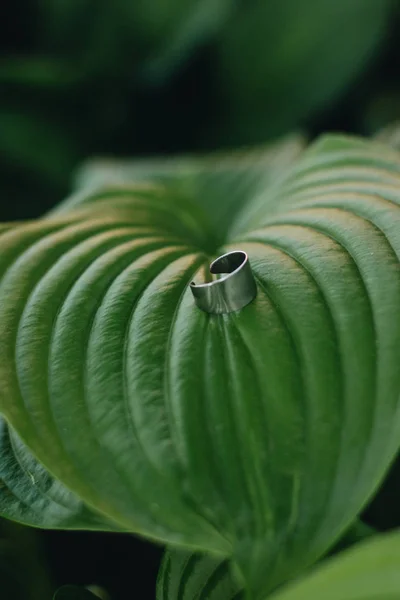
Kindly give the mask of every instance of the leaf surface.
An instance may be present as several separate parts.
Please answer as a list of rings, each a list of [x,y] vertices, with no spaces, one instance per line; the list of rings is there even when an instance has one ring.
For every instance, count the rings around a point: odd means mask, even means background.
[[[199,201],[194,177],[190,195],[180,183],[179,168],[160,182],[158,171],[112,189],[84,190],[51,215],[35,223],[0,232],[0,410],[40,463],[107,523],[166,542],[232,557],[247,587],[259,598],[294,576],[324,554],[350,524],[378,486],[399,447],[400,423],[400,311],[400,161],[398,153],[379,144],[333,135],[314,144],[285,175],[250,186],[239,196],[221,193],[229,176],[218,193]],[[188,283],[204,279],[210,260],[227,249],[246,250],[258,284],[257,299],[241,311],[219,316],[202,313],[194,304]],[[213,220],[212,205],[221,219],[226,209],[217,203],[233,202],[222,240]],[[219,181],[212,166],[215,187]]]
[[[396,531],[360,543],[328,560],[324,561],[298,580],[289,584],[270,596],[270,600],[347,600],[394,600],[400,596],[400,534]],[[197,600],[201,599],[220,600],[237,600],[243,597],[243,591],[231,572],[228,563],[215,557],[174,550],[169,550],[165,554],[159,574],[157,585],[157,600]]]
[[[88,200],[87,189],[96,189],[112,185],[134,183],[151,183],[170,187],[199,205],[208,218],[207,226],[212,229],[217,243],[223,244],[229,236],[229,230],[238,218],[239,211],[248,211],[248,205],[257,194],[269,188],[273,183],[282,179],[306,147],[306,138],[297,132],[285,137],[272,144],[229,152],[217,152],[203,156],[189,156],[166,158],[156,160],[150,159],[118,161],[101,158],[89,161],[78,171],[76,178],[77,187],[84,190],[83,194],[78,193],[57,207],[54,212],[60,213]]]
[[[3,419],[0,419],[0,514],[14,521],[43,528],[60,529],[115,530],[115,524],[108,523],[105,519],[93,512],[74,494],[52,476],[33,456],[19,438],[16,433],[11,431]]]
[[[166,551],[162,562],[157,581],[156,600],[195,600],[240,600],[243,596],[243,592],[231,573],[229,563],[225,560],[202,554],[193,554],[180,550],[171,549]]]
[[[271,596],[271,600],[318,600],[322,598],[329,600],[394,600],[400,596],[400,535],[397,531],[362,543],[323,564],[301,580],[292,584],[278,593]]]

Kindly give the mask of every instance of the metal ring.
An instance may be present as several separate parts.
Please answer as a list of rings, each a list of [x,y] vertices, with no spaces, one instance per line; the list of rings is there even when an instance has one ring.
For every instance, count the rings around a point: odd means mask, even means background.
[[[249,304],[257,296],[257,287],[247,255],[244,251],[233,251],[221,256],[211,263],[210,268],[210,273],[216,275],[217,279],[208,283],[198,284],[191,282],[190,287],[194,297],[197,306],[202,310],[208,313],[219,314],[227,313],[239,310]]]

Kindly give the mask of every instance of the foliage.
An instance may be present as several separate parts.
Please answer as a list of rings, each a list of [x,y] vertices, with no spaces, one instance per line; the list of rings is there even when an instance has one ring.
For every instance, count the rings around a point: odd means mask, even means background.
[[[376,142],[328,135],[301,152],[303,142],[296,137],[254,153],[130,165],[122,169],[111,187],[97,178],[94,166],[81,174],[82,189],[41,220],[5,226],[1,234],[0,337],[0,408],[12,429],[2,423],[2,512],[14,519],[42,527],[85,528],[135,532],[159,541],[219,554],[229,561],[248,592],[260,599],[319,559],[351,524],[376,489],[398,449],[400,428],[398,363],[400,350],[399,203],[400,158],[397,152]],[[204,314],[194,306],[187,284],[200,276],[213,256],[236,246],[247,250],[258,284],[258,298],[242,311],[221,317]]]
[[[399,56],[395,39],[400,13],[396,0],[95,0],[42,0],[8,10],[19,22],[0,37],[0,192],[3,198],[0,228],[0,517],[0,570],[4,600],[109,600],[121,600],[138,594],[129,582],[120,599],[103,580],[90,587],[64,585],[70,582],[87,585],[91,576],[62,577],[45,566],[52,558],[42,545],[50,531],[91,532],[102,540],[143,538],[167,547],[157,583],[157,600],[375,600],[400,596],[399,532],[375,536],[382,528],[398,526],[400,419],[400,155],[398,118],[398,75],[387,66]],[[257,286],[257,298],[242,310],[222,315],[205,314],[195,306],[188,284],[208,279],[210,261],[234,248],[247,251]],[[69,187],[74,172],[74,193],[59,203]],[[324,134],[332,126],[348,134]],[[384,508],[386,522],[373,518]]]
[[[270,596],[271,600],[359,600],[392,600],[398,597],[400,592],[400,533],[396,532],[382,536],[378,536],[367,542],[362,543],[332,559],[325,561],[300,579],[282,588]],[[157,600],[168,600],[206,598],[210,600],[233,599],[238,600],[243,596],[243,592],[235,581],[226,563],[206,556],[185,554],[175,550],[166,553],[160,573],[157,588]]]
[[[113,2],[102,0],[41,0],[22,9],[20,5],[8,8],[17,24],[2,36],[3,58],[0,62],[0,141],[2,192],[18,194],[21,204],[33,189],[42,196],[44,205],[50,205],[67,190],[71,171],[86,155],[100,152],[132,155],[166,150],[195,150],[199,147],[231,146],[238,143],[265,142],[268,138],[286,133],[327,114],[382,52],[390,23],[396,14],[395,0],[252,0],[120,0]],[[376,91],[364,87],[361,100],[365,103]],[[26,202],[26,215],[32,211]],[[19,38],[9,33],[19,31]]]

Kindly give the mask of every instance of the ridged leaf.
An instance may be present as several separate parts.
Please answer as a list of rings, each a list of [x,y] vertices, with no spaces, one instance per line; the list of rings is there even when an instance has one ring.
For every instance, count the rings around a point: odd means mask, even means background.
[[[235,206],[223,233],[214,224],[211,197],[202,202],[173,181],[153,185],[150,172],[146,182],[79,194],[62,211],[0,234],[0,410],[45,468],[116,528],[233,558],[247,587],[260,598],[319,558],[347,528],[378,485],[400,444],[400,311],[400,155],[376,143],[335,137],[321,140],[309,149],[283,180],[256,187]],[[238,313],[219,316],[205,314],[195,306],[188,285],[193,278],[202,278],[212,256],[233,248],[247,250],[258,285],[257,300]],[[232,200],[219,194],[219,203]]]
[[[231,568],[228,561],[204,554],[189,553],[181,550],[167,550],[162,562],[157,581],[157,587],[156,600],[241,600],[244,596],[243,591],[231,572]]]
[[[77,187],[86,191],[82,194],[77,194],[54,209],[59,214],[87,200],[87,189],[97,189],[111,184],[145,183],[150,181],[154,184],[168,186],[201,206],[208,217],[208,227],[213,230],[216,243],[225,243],[233,222],[238,219],[239,211],[247,208],[248,203],[256,196],[259,191],[264,191],[283,176],[305,148],[306,140],[299,134],[293,134],[267,146],[227,153],[215,153],[204,156],[173,157],[156,160],[116,161],[104,159],[91,160],[81,168],[76,177]]]
[[[11,431],[4,420],[0,418],[0,515],[25,524],[45,528],[58,529],[115,530],[115,524],[111,524],[105,519],[93,512],[74,494],[52,476],[34,457],[15,432]]]
[[[400,534],[395,532],[361,543],[333,558],[325,561],[301,578],[269,597],[272,600],[391,600],[400,597]],[[157,586],[157,600],[237,600],[243,597],[243,592],[234,577],[227,562],[214,557],[173,550],[166,552],[159,574]]]

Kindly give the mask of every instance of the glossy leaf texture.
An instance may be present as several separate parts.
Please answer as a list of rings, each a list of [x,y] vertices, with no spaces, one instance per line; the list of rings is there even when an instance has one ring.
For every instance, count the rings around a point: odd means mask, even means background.
[[[361,543],[329,560],[325,560],[300,579],[284,587],[268,598],[272,600],[391,600],[400,597],[400,534],[396,532],[373,538],[366,542]],[[244,596],[243,592],[230,571],[229,564],[225,561],[209,556],[194,554],[174,550],[166,552],[159,574],[157,586],[157,600],[237,600]]]
[[[148,171],[147,180],[91,192],[85,190],[47,218],[0,233],[0,411],[40,462],[87,505],[120,528],[163,541],[231,557],[248,590],[260,598],[308,566],[327,551],[348,526],[377,487],[399,447],[400,271],[400,158],[396,152],[376,143],[334,136],[316,142],[286,174],[254,187],[237,202],[236,194],[199,195],[180,186],[178,173],[162,182]],[[195,307],[188,284],[204,277],[210,258],[232,248],[247,250],[258,285],[257,300],[238,313],[219,316],[205,314]],[[223,211],[215,201],[233,203],[222,241],[213,217]]]
[[[85,506],[82,500],[65,487],[61,482],[57,480],[38,462],[16,434],[7,425],[0,417],[0,514],[4,517],[28,525],[52,529],[115,530],[115,523],[111,523]]]

